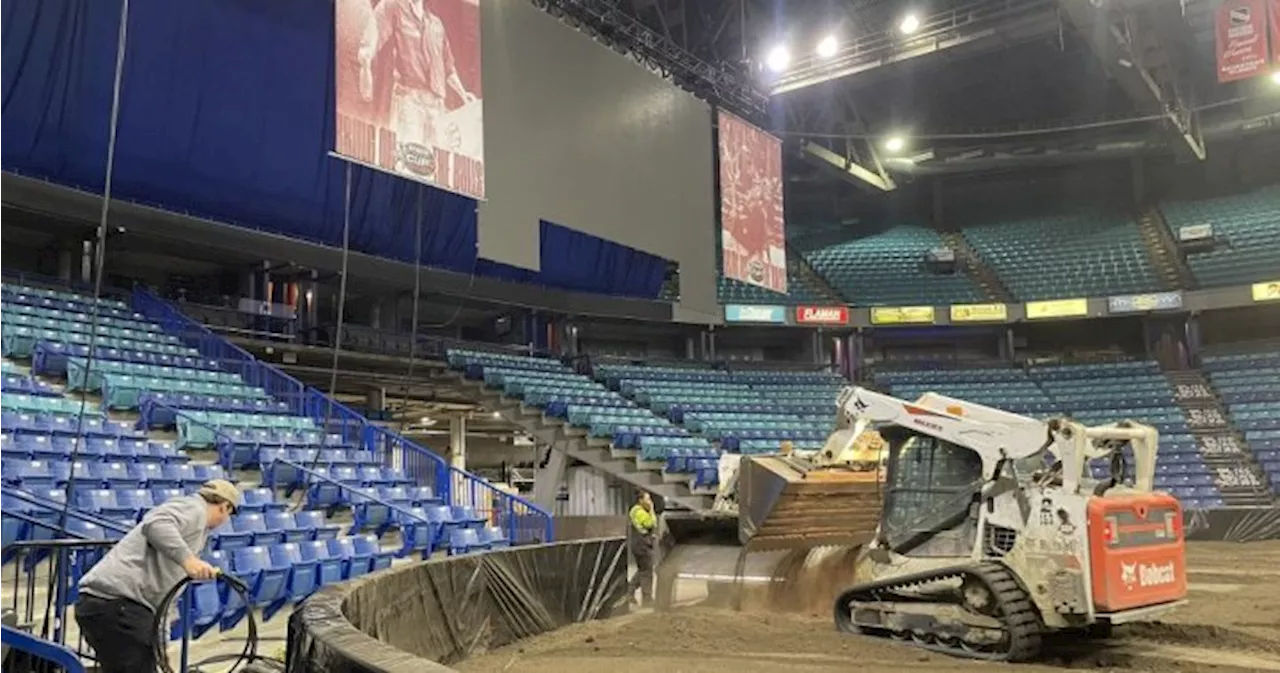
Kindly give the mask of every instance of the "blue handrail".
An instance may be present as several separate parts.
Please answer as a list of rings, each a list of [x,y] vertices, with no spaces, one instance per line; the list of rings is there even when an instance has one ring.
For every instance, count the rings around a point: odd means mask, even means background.
[[[10,488],[5,490],[4,494],[6,498],[11,498],[40,507],[55,513],[61,513],[65,507],[68,517],[96,525],[104,529],[123,535],[130,531],[130,527],[122,525],[118,522],[89,513],[74,507],[66,507],[63,503],[38,496],[28,491],[15,488]],[[49,522],[45,522],[41,525],[54,528]]]
[[[304,474],[308,475],[311,479],[332,484],[365,500],[381,505],[408,518],[415,519],[422,523],[431,523],[424,517],[414,513],[408,509],[383,499],[377,494],[362,487],[355,487],[337,480],[310,467],[285,459],[274,459],[273,464],[277,463],[286,465]]]
[[[337,432],[347,441],[356,441],[422,483],[432,486],[435,493],[450,504],[469,506],[507,530],[513,542],[547,542],[553,540],[554,530],[551,514],[525,499],[507,492],[476,476],[453,467],[440,455],[373,423],[357,412],[251,355],[187,316],[168,302],[139,287],[134,293],[133,308],[198,349],[206,357],[219,360],[250,383],[264,388],[269,394],[288,403],[293,414],[309,417],[323,425],[325,432]]]
[[[85,669],[75,652],[66,647],[50,641],[38,638],[33,635],[9,626],[5,625],[0,628],[0,642],[16,651],[24,652],[33,656],[61,667],[67,673],[85,673]]]

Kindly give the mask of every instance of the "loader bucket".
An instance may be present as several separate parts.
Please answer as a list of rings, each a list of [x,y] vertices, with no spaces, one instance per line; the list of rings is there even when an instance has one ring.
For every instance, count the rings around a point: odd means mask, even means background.
[[[879,471],[873,466],[864,472],[841,468],[811,469],[801,462],[782,456],[761,456],[742,460],[739,475],[739,517],[740,539],[749,542],[753,549],[797,548],[824,545],[857,546],[872,540],[878,525],[882,506]]]
[[[664,554],[657,570],[659,607],[692,601],[735,609],[761,609],[826,614],[837,591],[853,581],[853,563],[860,547],[873,539],[881,510],[879,473],[874,464],[864,471],[836,468],[812,469],[804,462],[784,456],[753,456],[742,459],[738,480],[739,516],[672,512],[665,515]]]

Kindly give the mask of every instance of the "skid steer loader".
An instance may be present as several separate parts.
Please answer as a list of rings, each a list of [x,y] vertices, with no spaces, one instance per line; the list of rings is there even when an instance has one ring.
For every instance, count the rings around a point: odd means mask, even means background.
[[[1037,657],[1043,634],[1056,631],[1104,632],[1113,624],[1154,618],[1186,601],[1186,576],[1182,513],[1177,499],[1153,490],[1158,435],[1154,428],[1130,421],[1088,428],[1065,417],[1043,421],[931,393],[913,403],[852,386],[839,395],[840,427],[818,456],[726,457],[724,492],[711,516],[665,515],[670,549],[658,569],[660,605],[678,600],[677,587],[685,580],[707,581],[709,597],[733,595],[737,606],[763,594],[770,609],[809,609],[815,600],[826,604],[841,631],[898,639],[935,651],[984,660],[1021,661]],[[1089,459],[1109,458],[1110,476],[1099,481],[1088,476]],[[868,460],[867,449],[879,444],[884,461]],[[873,424],[879,436],[858,442]],[[1132,446],[1133,466],[1129,466],[1122,447]]]

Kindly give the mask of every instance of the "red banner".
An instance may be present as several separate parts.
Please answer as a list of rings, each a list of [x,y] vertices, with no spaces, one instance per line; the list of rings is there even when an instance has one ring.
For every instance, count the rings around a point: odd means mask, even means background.
[[[1268,64],[1267,29],[1267,0],[1228,0],[1218,7],[1216,15],[1216,40],[1218,75],[1219,82],[1228,82],[1248,78],[1262,73]]]
[[[1269,14],[1270,20],[1270,39],[1272,51],[1272,62],[1278,68],[1280,68],[1280,0],[1271,0],[1270,10]]]
[[[796,308],[795,319],[798,324],[846,325],[849,321],[849,308],[842,306],[800,306]]]
[[[335,0],[335,41],[336,153],[348,159],[404,177],[479,199],[484,198],[483,111],[481,80],[479,15],[478,0]]]
[[[787,291],[781,160],[781,140],[723,110],[718,114],[719,134],[719,170],[721,201],[723,276],[782,293]]]

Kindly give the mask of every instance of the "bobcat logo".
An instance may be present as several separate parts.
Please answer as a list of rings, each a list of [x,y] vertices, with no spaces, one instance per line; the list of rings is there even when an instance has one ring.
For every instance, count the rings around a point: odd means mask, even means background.
[[[859,413],[864,412],[868,408],[868,404],[863,401],[859,396],[855,396],[853,406],[855,410]]]
[[[1121,568],[1120,579],[1128,589],[1132,589],[1138,581],[1138,568],[1137,563],[1127,563],[1121,562]]]

